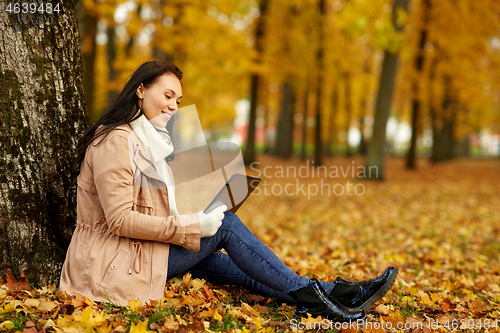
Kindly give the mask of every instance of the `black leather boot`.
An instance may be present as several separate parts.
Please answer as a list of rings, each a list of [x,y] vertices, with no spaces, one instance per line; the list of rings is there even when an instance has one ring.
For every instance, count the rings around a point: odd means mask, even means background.
[[[365,311],[370,310],[372,304],[384,296],[392,286],[398,273],[399,269],[395,267],[389,266],[383,273],[376,277],[377,278],[361,281],[352,281],[339,277],[335,280],[336,284],[330,293],[330,296],[346,307],[353,308],[359,308]]]
[[[297,308],[295,315],[301,317],[307,317],[307,313],[309,313],[314,317],[321,316],[330,320],[341,322],[355,322],[365,320],[365,314],[364,310],[347,308],[334,299],[333,299],[326,293],[317,279],[313,278],[308,286],[289,293],[289,295],[298,301]]]

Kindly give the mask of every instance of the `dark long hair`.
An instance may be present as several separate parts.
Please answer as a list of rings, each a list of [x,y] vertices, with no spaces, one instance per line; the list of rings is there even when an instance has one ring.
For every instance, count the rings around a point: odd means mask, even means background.
[[[138,97],[135,92],[141,83],[147,88],[158,80],[160,76],[169,73],[175,75],[180,81],[182,78],[182,73],[174,64],[164,61],[155,61],[157,60],[144,63],[133,73],[118,96],[116,100],[101,117],[98,121],[89,127],[79,141],[76,148],[76,156],[72,164],[71,171],[71,175],[74,180],[79,176],[81,164],[84,159],[87,148],[90,143],[97,138],[104,135],[103,140],[112,130],[121,125],[129,123],[137,119],[142,115],[142,111],[139,112]],[[167,129],[173,139],[172,125],[169,120]]]

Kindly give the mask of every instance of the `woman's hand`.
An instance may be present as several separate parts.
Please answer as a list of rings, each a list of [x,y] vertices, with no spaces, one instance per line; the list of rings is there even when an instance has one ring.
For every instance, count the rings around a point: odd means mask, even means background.
[[[218,230],[222,224],[222,220],[224,217],[224,213],[227,209],[227,205],[221,205],[210,212],[210,213],[206,214],[201,211],[198,213],[200,220],[200,236],[201,238],[213,236]]]

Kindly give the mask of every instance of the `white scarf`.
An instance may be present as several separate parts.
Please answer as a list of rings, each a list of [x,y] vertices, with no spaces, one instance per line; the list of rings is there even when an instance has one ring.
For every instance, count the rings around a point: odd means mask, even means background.
[[[167,186],[168,196],[171,215],[179,215],[176,206],[173,180],[173,176],[170,168],[166,162],[165,158],[173,152],[173,146],[170,138],[167,133],[161,135],[145,116],[142,114],[139,118],[130,123],[131,126],[135,133],[138,137],[146,153],[155,166],[156,170]],[[163,139],[162,135],[166,136]]]

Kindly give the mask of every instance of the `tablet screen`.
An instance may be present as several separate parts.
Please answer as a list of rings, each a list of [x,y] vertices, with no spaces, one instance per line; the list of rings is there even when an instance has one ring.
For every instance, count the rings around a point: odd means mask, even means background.
[[[261,180],[261,179],[237,173],[234,173],[221,189],[210,203],[205,209],[203,213],[207,214],[220,205],[225,205],[228,207],[228,211],[235,213],[252,192],[257,187]]]

